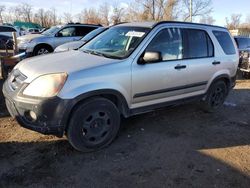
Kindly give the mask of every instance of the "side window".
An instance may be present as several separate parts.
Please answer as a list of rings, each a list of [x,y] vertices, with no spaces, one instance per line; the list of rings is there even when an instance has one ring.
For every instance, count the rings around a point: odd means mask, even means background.
[[[161,52],[163,61],[172,60],[182,59],[183,55],[182,54],[182,49],[183,49],[182,45],[182,41],[181,30],[177,28],[167,28],[169,29],[164,29],[159,32],[150,43],[146,49],[146,51],[157,52],[155,51]]]
[[[232,40],[229,34],[227,33],[229,32],[219,31],[213,31],[213,33],[218,41],[223,50],[225,54],[229,55],[234,54],[236,53],[235,48],[233,44]]]
[[[90,32],[98,28],[94,27],[82,26],[77,26],[76,29],[76,36],[82,36],[83,37],[84,36]]]
[[[214,54],[214,49],[213,44],[211,40],[206,32],[202,30],[192,29],[183,29],[184,41],[184,58],[186,59],[195,58],[199,58],[212,57]]]
[[[75,27],[68,27],[66,28],[65,28],[58,32],[58,36],[61,37],[71,37],[76,36],[76,33],[75,29],[76,31]]]

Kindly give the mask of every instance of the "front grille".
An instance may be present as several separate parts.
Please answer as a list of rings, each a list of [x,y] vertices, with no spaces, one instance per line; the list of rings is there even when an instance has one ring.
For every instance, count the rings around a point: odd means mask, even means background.
[[[15,91],[16,90],[20,88],[20,87],[23,83],[26,78],[27,80],[27,77],[20,72],[20,71],[16,69],[14,70],[13,70],[9,76],[8,82],[11,89]]]

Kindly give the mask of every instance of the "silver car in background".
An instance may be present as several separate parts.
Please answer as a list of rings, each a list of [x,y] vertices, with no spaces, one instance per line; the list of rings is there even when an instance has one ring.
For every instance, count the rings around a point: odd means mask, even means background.
[[[80,39],[81,40],[66,43],[59,46],[53,51],[55,52],[61,52],[66,51],[79,49],[81,47],[86,43],[97,36],[98,35],[103,32],[107,30],[109,28],[107,27],[101,27],[97,29],[96,29],[93,31],[87,34],[87,35]]]
[[[26,52],[27,56],[33,56],[45,54],[52,52],[53,52],[56,47],[65,43],[73,41],[77,41],[90,32],[102,26],[98,25],[86,24],[67,24],[65,25],[60,25],[52,27],[49,29],[40,34],[30,34],[23,36],[17,38],[19,52]]]

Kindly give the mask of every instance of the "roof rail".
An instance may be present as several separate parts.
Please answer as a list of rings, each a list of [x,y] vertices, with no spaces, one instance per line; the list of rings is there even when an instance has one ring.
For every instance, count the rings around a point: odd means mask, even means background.
[[[155,23],[153,27],[155,27],[162,24],[171,23],[184,24],[197,25],[204,26],[215,27],[220,28],[227,29],[227,28],[220,26],[211,25],[207,24],[198,23],[188,22],[174,21],[161,21],[156,23]]]
[[[65,25],[77,25],[75,24],[84,25],[97,26],[103,26],[100,24],[90,24],[77,22],[76,23],[72,22],[70,22]]]

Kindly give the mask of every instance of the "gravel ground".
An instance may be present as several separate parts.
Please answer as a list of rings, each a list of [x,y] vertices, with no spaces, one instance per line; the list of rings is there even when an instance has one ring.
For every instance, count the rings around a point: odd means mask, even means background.
[[[11,119],[6,111],[5,106],[0,95],[0,187],[95,187],[118,187],[122,188],[137,187],[250,187],[250,85],[250,81],[239,80],[236,87],[230,94],[222,109],[213,114],[203,113],[196,104],[188,104],[168,109],[163,109],[122,120],[122,129],[118,137],[109,147],[97,152],[85,154],[73,150],[65,138],[59,138],[52,136],[45,136],[20,127],[15,120]]]

